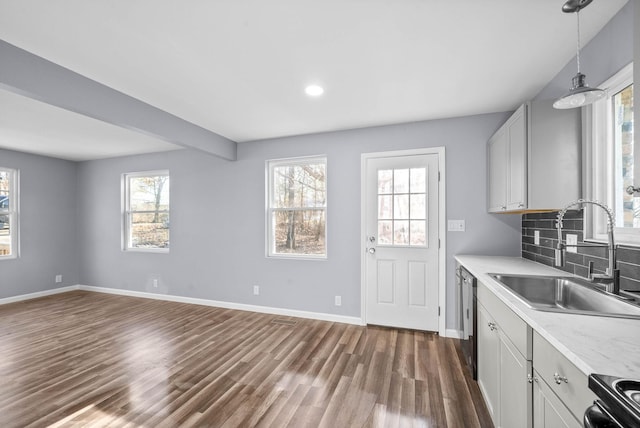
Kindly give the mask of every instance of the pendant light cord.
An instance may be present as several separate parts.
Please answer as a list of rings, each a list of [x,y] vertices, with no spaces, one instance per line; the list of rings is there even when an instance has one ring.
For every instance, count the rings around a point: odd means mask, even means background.
[[[577,25],[577,53],[576,57],[577,61],[577,70],[579,74],[580,72],[580,48],[581,50],[580,41],[580,20],[579,15],[580,9],[576,9]]]

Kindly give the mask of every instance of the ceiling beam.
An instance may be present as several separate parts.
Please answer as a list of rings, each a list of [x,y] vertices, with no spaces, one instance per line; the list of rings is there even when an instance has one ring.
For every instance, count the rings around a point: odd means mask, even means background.
[[[224,137],[97,82],[8,43],[0,39],[0,87],[19,94],[124,128],[149,135],[183,147],[196,149],[229,160],[236,160],[237,152],[237,143]]]

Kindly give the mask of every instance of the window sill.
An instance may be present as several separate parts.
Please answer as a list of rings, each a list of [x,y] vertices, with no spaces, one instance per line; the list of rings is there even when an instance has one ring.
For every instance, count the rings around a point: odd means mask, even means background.
[[[296,260],[319,261],[325,261],[329,258],[325,255],[320,256],[306,255],[284,254],[269,254],[266,256],[268,259],[289,260]]]
[[[128,253],[152,253],[163,254],[167,254],[171,253],[169,249],[163,249],[143,248],[128,248],[123,250],[123,252]]]

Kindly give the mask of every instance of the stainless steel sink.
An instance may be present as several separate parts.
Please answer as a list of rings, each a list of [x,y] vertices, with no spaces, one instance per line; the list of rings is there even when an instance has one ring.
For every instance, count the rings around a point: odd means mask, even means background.
[[[640,318],[640,306],[631,303],[627,300],[612,295],[598,289],[588,282],[583,282],[576,278],[555,276],[538,276],[495,274],[489,274],[531,308],[536,310],[606,316],[630,318]]]

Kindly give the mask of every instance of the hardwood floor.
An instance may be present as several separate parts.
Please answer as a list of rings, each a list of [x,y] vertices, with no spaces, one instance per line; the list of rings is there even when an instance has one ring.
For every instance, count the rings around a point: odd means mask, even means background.
[[[0,427],[82,427],[86,426],[133,427],[251,427],[255,426],[294,427],[491,427],[491,423],[477,386],[460,367],[458,340],[442,338],[436,334],[377,327],[365,327],[81,291],[77,291],[0,306]]]

